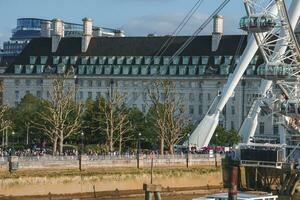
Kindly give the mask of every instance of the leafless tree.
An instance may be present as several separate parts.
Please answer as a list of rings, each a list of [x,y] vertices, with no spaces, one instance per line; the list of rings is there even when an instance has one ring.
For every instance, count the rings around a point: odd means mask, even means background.
[[[76,89],[74,84],[72,83],[73,79],[72,74],[68,73],[64,75],[59,75],[54,78],[52,83],[52,87],[50,91],[50,98],[46,101],[44,105],[44,109],[39,113],[40,117],[40,123],[34,122],[33,123],[36,127],[42,131],[49,137],[53,144],[53,154],[55,155],[57,151],[61,154],[63,153],[63,149],[64,141],[79,130],[81,125],[81,117],[83,109],[83,105],[82,102],[75,102]]]
[[[128,133],[132,130],[132,125],[128,118],[128,113],[125,107],[124,95],[123,95],[116,89],[112,90],[107,93],[107,98],[102,101],[98,101],[99,103],[98,107],[100,112],[105,116],[103,117],[99,117],[99,119],[95,119],[104,126],[99,126],[100,132],[104,133],[106,140],[107,151],[113,152],[116,143],[118,143],[118,150],[120,154],[122,151],[122,146],[125,140],[129,139]],[[100,116],[102,115],[97,115]]]
[[[9,111],[9,107],[6,105],[2,105],[4,104],[0,105],[0,132],[2,132],[2,145],[7,145],[8,136],[7,133],[8,135],[8,130],[12,128],[12,121],[8,119],[7,119],[6,115],[7,115]]]
[[[151,104],[152,108],[154,125],[156,129],[157,134],[160,140],[160,151],[162,155],[164,151],[164,146],[165,144],[172,155],[174,152],[174,145],[178,143],[184,136],[183,130],[188,123],[188,121],[184,112],[184,106],[176,90],[176,83],[172,81],[168,80],[160,80],[153,82],[148,91]]]

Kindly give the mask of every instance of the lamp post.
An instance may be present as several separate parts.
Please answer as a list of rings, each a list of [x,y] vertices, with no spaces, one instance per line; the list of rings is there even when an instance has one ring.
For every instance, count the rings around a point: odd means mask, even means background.
[[[140,141],[141,133],[138,133],[138,143],[137,147],[138,145],[137,152],[137,167],[139,170],[140,166],[140,150],[141,146],[140,145]]]
[[[189,160],[190,146],[190,134],[187,135],[188,139],[188,144],[187,148],[188,146],[187,151],[186,163],[186,167],[189,168]]]
[[[14,145],[14,137],[15,133],[16,132],[12,131],[12,146],[11,155],[14,155],[15,154]]]
[[[79,169],[81,172],[82,168],[82,156],[84,147],[83,144],[84,146],[83,141],[84,134],[85,133],[81,132],[81,144],[79,152]]]

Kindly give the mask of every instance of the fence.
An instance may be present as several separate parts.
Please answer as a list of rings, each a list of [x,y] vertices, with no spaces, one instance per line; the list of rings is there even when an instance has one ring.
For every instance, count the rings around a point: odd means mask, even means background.
[[[217,154],[216,156],[209,154],[190,154],[187,160],[187,155],[147,155],[141,154],[140,156],[139,163],[140,167],[150,167],[152,157],[153,159],[154,166],[179,166],[186,165],[188,161],[189,166],[202,165],[215,165],[220,162],[221,156]],[[46,168],[78,168],[79,164],[78,156],[52,156],[47,155],[43,156],[38,156],[28,157],[22,156],[18,158],[19,166],[21,169]],[[81,164],[83,168],[94,167],[137,167],[137,155],[124,155],[120,156],[110,155],[105,155],[89,156],[83,155]],[[0,168],[5,169],[8,164],[8,157],[0,157]]]

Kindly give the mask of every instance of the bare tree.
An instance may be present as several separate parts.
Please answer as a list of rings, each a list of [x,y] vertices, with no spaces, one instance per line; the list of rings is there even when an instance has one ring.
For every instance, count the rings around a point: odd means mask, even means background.
[[[56,154],[57,150],[61,155],[63,152],[63,147],[65,139],[66,139],[79,130],[81,125],[81,117],[83,109],[83,105],[82,102],[76,103],[75,98],[76,91],[75,87],[72,83],[73,76],[68,72],[66,75],[57,76],[53,79],[52,88],[50,91],[50,96],[49,100],[45,102],[44,108],[40,114],[39,112],[40,119],[40,123],[34,122],[33,123],[36,127],[41,130],[49,137],[53,144],[53,154]]]
[[[161,80],[153,82],[153,83],[148,90],[149,95],[152,106],[152,120],[154,121],[154,125],[156,129],[157,134],[160,140],[160,151],[162,155],[164,151],[164,146],[165,144],[172,155],[174,152],[174,145],[178,143],[184,136],[183,130],[187,125],[188,121],[184,112],[184,106],[181,99],[176,91],[176,83],[169,80]]]
[[[12,128],[12,121],[8,119],[7,119],[6,115],[7,115],[9,111],[9,107],[6,105],[2,105],[4,104],[0,105],[0,132],[2,132],[2,145],[7,145],[8,140],[7,138],[7,134],[8,130]],[[6,138],[5,136],[6,134]]]
[[[100,125],[97,129],[106,136],[106,143],[107,151],[114,151],[115,144],[118,143],[118,150],[120,154],[122,151],[122,146],[125,140],[130,137],[126,135],[132,130],[132,125],[128,118],[128,113],[125,107],[124,95],[123,95],[115,89],[107,92],[107,98],[98,101],[99,105],[98,104],[100,114],[98,116],[99,118],[95,120],[98,121]],[[103,114],[103,117],[100,116]]]

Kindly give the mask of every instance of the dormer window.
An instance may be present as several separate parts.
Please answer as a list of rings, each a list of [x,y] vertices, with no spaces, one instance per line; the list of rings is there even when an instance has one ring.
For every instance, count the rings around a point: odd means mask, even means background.
[[[69,58],[69,56],[62,56],[62,63],[64,64],[68,64]]]
[[[187,69],[187,67],[185,66],[180,66],[179,69],[179,75],[186,75]]]
[[[170,59],[170,57],[166,57],[166,55],[163,59],[163,64],[165,65],[169,65]]]
[[[189,66],[188,69],[189,69],[188,72],[189,75],[196,75],[196,66]]]
[[[199,58],[200,60],[199,56],[193,56],[192,59],[192,64],[194,65],[198,65],[199,63]]]
[[[209,57],[207,56],[202,56],[202,60],[201,61],[202,65],[207,65],[208,63]]]
[[[97,56],[94,56],[90,57],[90,63],[91,65],[95,65],[97,61],[98,57]]]
[[[40,59],[41,59],[41,63],[42,65],[46,64],[48,56],[41,56]]]
[[[240,60],[240,56],[235,56],[235,64],[238,64]]]
[[[229,65],[230,65],[232,60],[233,56],[225,56],[225,59],[224,64]]]
[[[133,61],[133,56],[127,56],[126,59],[126,63],[127,65],[131,65]]]
[[[160,66],[160,75],[166,75],[168,71],[168,66]]]
[[[22,70],[23,66],[21,65],[16,65],[14,66],[15,74],[21,74],[22,72]]]
[[[180,58],[181,57],[177,56],[172,58],[174,59],[172,60],[173,64],[178,65],[179,63]]]
[[[123,66],[122,71],[122,72],[124,75],[128,75],[130,72],[130,66]]]
[[[169,74],[172,75],[176,75],[177,73],[177,66],[175,65],[173,65],[169,67]]]
[[[191,57],[187,56],[183,56],[182,61],[183,66],[184,65],[188,65],[189,63],[189,58]]]
[[[141,65],[142,61],[142,58],[144,57],[136,57],[135,60],[135,64],[137,65]]]
[[[204,75],[205,74],[206,66],[207,65],[200,65],[198,68],[199,71],[199,75]]]
[[[162,59],[158,56],[155,56],[154,59],[154,63],[155,65],[159,65],[160,63],[160,59]]]
[[[147,65],[151,64],[151,56],[145,56],[145,58],[143,59],[145,59],[144,63]]]
[[[121,66],[119,65],[115,66],[113,68],[113,74],[115,75],[119,75],[121,72]]]
[[[34,66],[35,65],[26,65],[25,68],[25,73],[28,74],[32,74]]]
[[[119,65],[123,64],[124,58],[123,56],[119,57],[117,59],[117,64]]]
[[[216,65],[220,65],[221,63],[222,56],[214,56],[214,64]]]
[[[36,73],[38,74],[42,74],[44,71],[44,65],[37,65],[36,68]]]
[[[70,59],[70,63],[71,65],[75,65],[77,61],[78,57],[76,56],[71,56]]]
[[[37,56],[30,56],[30,64],[34,65],[35,63],[36,65]]]
[[[105,63],[106,59],[106,57],[104,55],[103,57],[99,57],[99,64],[101,64],[101,65]]]
[[[61,63],[57,65],[57,72],[58,74],[62,74],[65,73],[65,68],[66,70],[65,64]]]
[[[150,71],[151,76],[152,75],[156,75],[158,71],[157,66],[151,66]]]
[[[109,57],[108,58],[108,64],[110,65],[114,64],[115,57],[113,56]]]
[[[95,66],[95,72],[97,75],[102,74],[103,65],[102,67],[102,65],[99,65]]]
[[[145,66],[142,66],[141,71],[142,76],[143,75],[147,75],[149,70],[149,68],[146,64]]]
[[[132,66],[132,74],[134,75],[138,75],[139,73],[139,66]]]
[[[83,65],[87,65],[88,63],[89,56],[88,58],[88,56],[84,56],[82,57],[81,58],[81,64]]]
[[[105,65],[104,72],[105,75],[110,75],[112,72],[112,66],[110,65],[106,66]]]
[[[84,75],[85,69],[85,65],[78,65],[78,74],[82,75],[83,73]]]
[[[94,66],[92,65],[88,65],[86,68],[86,74],[93,74],[94,72]]]
[[[58,56],[53,56],[53,64],[56,65],[60,62],[59,61],[60,57]]]

